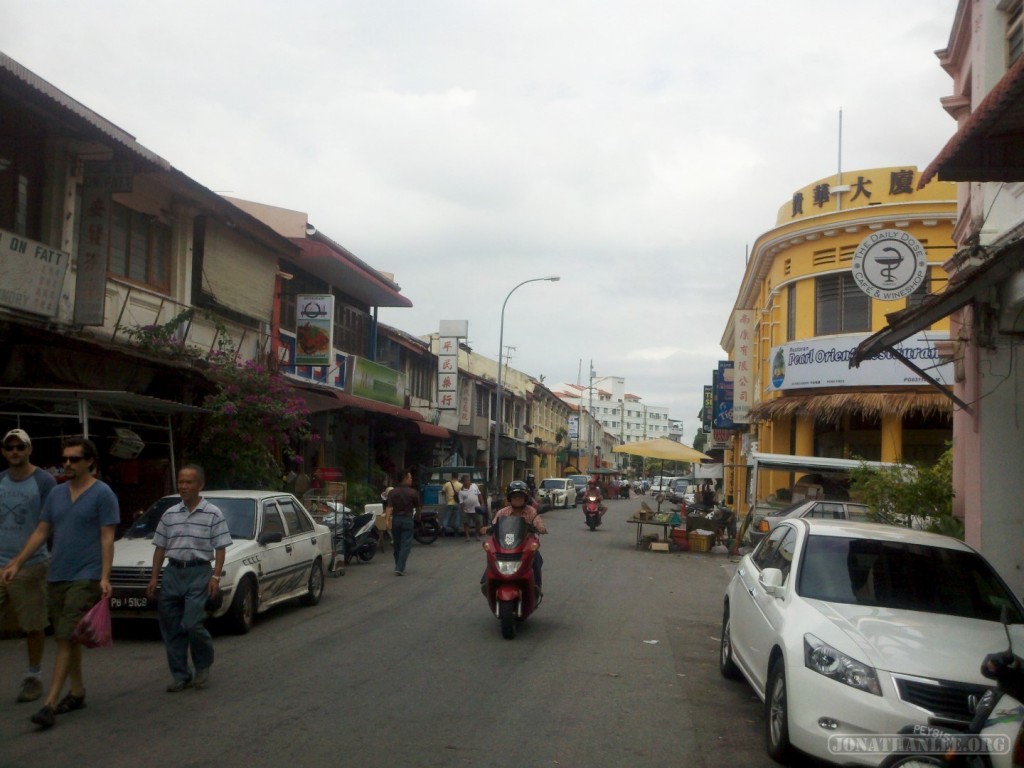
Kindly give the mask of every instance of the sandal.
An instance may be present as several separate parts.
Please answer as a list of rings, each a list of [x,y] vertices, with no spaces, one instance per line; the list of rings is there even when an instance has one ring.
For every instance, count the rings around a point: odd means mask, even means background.
[[[85,694],[77,696],[69,692],[64,698],[60,700],[54,709],[55,714],[65,714],[76,710],[85,708]]]

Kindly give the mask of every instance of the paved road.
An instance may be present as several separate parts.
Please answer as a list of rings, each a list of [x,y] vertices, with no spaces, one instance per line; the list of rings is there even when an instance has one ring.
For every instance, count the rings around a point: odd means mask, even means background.
[[[329,582],[323,601],[316,607],[285,606],[262,616],[249,636],[216,636],[217,659],[207,690],[165,694],[168,676],[159,637],[141,626],[117,627],[114,648],[86,651],[87,709],[61,716],[52,731],[38,733],[28,720],[34,705],[14,704],[13,693],[25,660],[21,640],[0,640],[0,704],[0,768],[62,765],[110,768],[240,766],[452,766],[621,768],[632,766],[771,766],[763,750],[761,704],[746,685],[722,680],[717,670],[721,599],[735,565],[722,555],[636,552],[634,527],[624,522],[638,501],[612,501],[604,527],[590,534],[578,509],[545,513],[550,535],[544,538],[546,600],[513,641],[504,641],[477,588],[484,557],[478,544],[445,538],[430,546],[414,545],[406,577],[395,577],[389,551]],[[53,650],[49,639],[45,667],[49,674]]]

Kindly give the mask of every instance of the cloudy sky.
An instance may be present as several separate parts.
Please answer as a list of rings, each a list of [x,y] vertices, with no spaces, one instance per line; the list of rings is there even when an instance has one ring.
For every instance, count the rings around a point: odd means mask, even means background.
[[[308,212],[310,221],[372,266],[393,275],[415,307],[381,310],[381,321],[419,336],[436,330],[440,319],[467,319],[473,350],[497,358],[502,302],[516,283],[555,274],[561,282],[523,285],[508,301],[503,332],[512,366],[553,384],[585,378],[591,360],[598,376],[625,376],[628,391],[682,419],[691,443],[703,387],[723,353],[720,339],[741,281],[747,249],[797,189],[836,172],[839,114],[843,110],[842,169],[927,165],[956,128],[938,101],[953,91],[933,52],[947,45],[957,0],[735,0],[726,3],[677,0],[188,0],[158,3],[135,0],[0,0],[0,50],[128,132],[196,181],[223,194]]]

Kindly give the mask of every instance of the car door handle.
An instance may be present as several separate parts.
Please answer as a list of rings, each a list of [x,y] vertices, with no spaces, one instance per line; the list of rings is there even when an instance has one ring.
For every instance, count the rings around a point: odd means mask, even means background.
[[[285,547],[286,551],[290,554],[293,550],[293,548],[291,544],[287,544]]]

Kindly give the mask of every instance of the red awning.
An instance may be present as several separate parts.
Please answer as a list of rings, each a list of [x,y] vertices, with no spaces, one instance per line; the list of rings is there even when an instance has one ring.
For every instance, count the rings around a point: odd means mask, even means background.
[[[985,97],[921,175],[918,184],[920,190],[936,175],[946,181],[1019,181],[1024,179],[1024,56],[1020,56],[996,85]]]
[[[420,421],[415,423],[422,435],[442,439],[450,439],[450,433],[448,429],[424,421]]]
[[[312,383],[307,386],[293,379],[288,382],[303,399],[312,413],[351,407],[371,412],[379,413],[416,422],[424,422],[424,417],[419,412],[379,401],[352,395],[328,386],[318,386]]]

